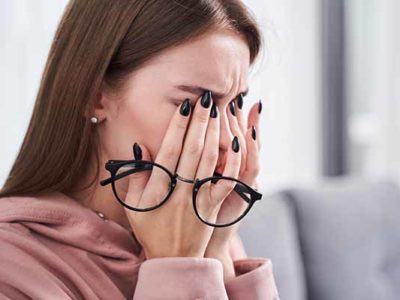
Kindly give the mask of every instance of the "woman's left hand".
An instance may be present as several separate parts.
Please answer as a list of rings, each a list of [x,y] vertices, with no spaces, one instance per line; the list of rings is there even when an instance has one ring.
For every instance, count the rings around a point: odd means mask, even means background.
[[[258,184],[256,178],[260,169],[259,154],[259,150],[261,146],[259,131],[259,120],[262,107],[261,101],[253,105],[248,114],[247,125],[245,123],[242,110],[238,105],[238,100],[236,98],[234,108],[236,117],[231,113],[231,103],[227,107],[227,113],[232,134],[238,136],[242,157],[240,170],[238,179],[252,187],[258,189]],[[240,221],[230,226],[224,227],[216,227],[213,232],[212,236],[205,253],[205,257],[211,257],[219,259],[224,265],[224,277],[235,277],[232,261],[230,257],[230,244],[231,238],[235,235],[240,224]],[[247,205],[236,192],[232,191],[223,202],[219,211],[217,221],[224,219],[225,214],[232,213],[233,203],[243,201],[243,205]],[[244,207],[236,207],[239,215]],[[252,138],[253,132],[252,126],[254,126],[256,139]]]

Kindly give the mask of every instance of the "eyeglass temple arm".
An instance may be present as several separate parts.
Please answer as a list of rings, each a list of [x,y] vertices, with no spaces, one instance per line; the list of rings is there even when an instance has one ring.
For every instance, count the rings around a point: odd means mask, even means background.
[[[136,173],[140,171],[148,170],[152,169],[152,165],[150,164],[141,164],[140,167],[137,167],[133,169],[130,169],[117,175],[113,177],[110,177],[101,181],[100,182],[101,185],[104,186],[109,184],[117,180],[129,175]],[[117,160],[116,162],[118,162]]]
[[[248,194],[248,190],[244,186],[240,184],[236,184],[234,188],[234,191],[238,194],[239,194],[241,198],[248,203],[251,203],[252,199],[251,199],[246,195],[246,191]],[[252,191],[252,195],[254,199],[254,201],[261,199],[262,195],[263,194],[257,193],[259,192]],[[222,176],[220,173],[216,172],[214,172],[214,176]],[[220,179],[212,179],[214,180],[210,180],[214,183],[218,181]]]

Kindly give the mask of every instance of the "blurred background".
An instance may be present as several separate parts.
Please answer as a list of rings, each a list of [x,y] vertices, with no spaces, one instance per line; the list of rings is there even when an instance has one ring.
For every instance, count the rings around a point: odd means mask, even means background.
[[[273,262],[277,283],[283,299],[398,299],[400,283],[399,195],[396,187],[400,180],[400,29],[400,0],[245,0],[261,26],[266,46],[262,57],[252,71],[247,102],[254,103],[262,98],[263,104],[261,138],[262,146],[261,153],[262,165],[259,183],[270,202],[251,214],[252,223],[246,219],[240,232],[250,255],[270,257]],[[2,185],[16,156],[26,130],[53,35],[67,0],[0,0],[0,129],[1,135],[0,186]],[[261,233],[266,239],[259,239]]]

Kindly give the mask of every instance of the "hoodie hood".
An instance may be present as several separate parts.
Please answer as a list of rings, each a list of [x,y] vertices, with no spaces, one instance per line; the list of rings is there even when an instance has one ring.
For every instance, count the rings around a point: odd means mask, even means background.
[[[0,198],[0,222],[18,222],[24,225],[26,229],[37,234],[62,243],[88,251],[101,256],[119,259],[139,259],[143,258],[142,248],[137,242],[132,232],[112,220],[100,217],[96,212],[84,206],[74,199],[60,192],[55,192],[49,194],[31,197],[25,196],[20,196]]]

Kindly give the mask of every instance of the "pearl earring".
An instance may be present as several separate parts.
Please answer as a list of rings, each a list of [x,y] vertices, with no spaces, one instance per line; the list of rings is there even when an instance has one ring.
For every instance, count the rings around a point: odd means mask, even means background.
[[[91,119],[90,119],[92,123],[96,124],[97,122],[98,124],[98,118],[96,117],[91,117]]]

